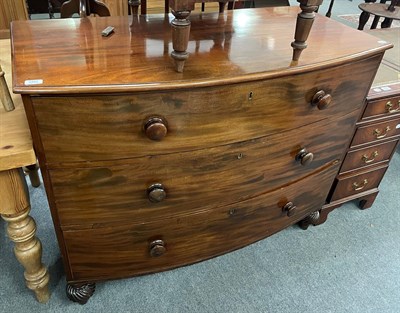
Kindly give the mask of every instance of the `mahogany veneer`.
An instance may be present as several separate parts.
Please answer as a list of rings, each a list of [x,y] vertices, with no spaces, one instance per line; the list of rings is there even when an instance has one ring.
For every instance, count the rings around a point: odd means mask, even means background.
[[[190,53],[197,55],[186,64],[185,73],[176,73],[169,61],[170,44],[168,16],[90,18],[77,20],[20,22],[12,25],[14,60],[14,90],[22,94],[42,171],[56,231],[63,257],[68,284],[67,293],[72,300],[84,303],[94,293],[94,281],[132,276],[164,270],[196,262],[234,250],[266,237],[319,211],[325,202],[351,139],[347,134],[352,133],[363,108],[363,103],[384,52],[392,45],[379,42],[373,37],[348,28],[319,15],[308,40],[309,46],[295,66],[292,62],[291,41],[298,8],[287,7],[236,11],[192,17],[193,26],[189,43]],[[108,25],[115,26],[115,33],[106,39],[99,33]]]

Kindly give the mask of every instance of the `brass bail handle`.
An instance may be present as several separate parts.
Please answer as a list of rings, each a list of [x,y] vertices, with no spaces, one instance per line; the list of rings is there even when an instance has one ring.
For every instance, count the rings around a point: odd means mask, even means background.
[[[367,156],[365,153],[362,157],[362,161],[366,164],[372,163],[379,154],[378,155],[378,151],[374,151],[370,156]]]
[[[389,134],[387,133],[391,130],[390,126],[388,126],[383,130],[375,129],[373,133],[373,135],[374,135],[376,139],[380,139],[384,138]]]
[[[364,179],[361,183],[354,182],[352,185],[354,190],[357,191],[362,190],[368,183],[368,179]]]
[[[393,106],[392,102],[390,101],[389,100],[386,104],[386,111],[391,114],[395,113],[400,112],[400,100],[398,100],[397,104],[397,108],[394,109]]]

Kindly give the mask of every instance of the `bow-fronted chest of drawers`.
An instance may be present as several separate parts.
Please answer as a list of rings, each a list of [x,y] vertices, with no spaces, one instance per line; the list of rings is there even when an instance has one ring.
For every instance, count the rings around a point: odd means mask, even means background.
[[[171,48],[168,17],[152,16],[134,18],[118,17],[19,22],[12,25],[14,72],[14,91],[22,94],[41,168],[67,276],[69,298],[83,302],[94,292],[94,282],[155,272],[198,262],[243,247],[292,225],[321,209],[341,165],[357,121],[362,112],[364,101],[384,52],[391,44],[380,43],[372,36],[353,30],[321,16],[317,16],[305,50],[297,64],[293,64],[291,44],[298,8],[289,7],[276,9],[239,10],[222,14],[208,14],[191,17],[192,27],[188,50],[193,56],[186,62],[184,74],[175,72],[169,56]],[[109,25],[115,26],[115,34],[103,38],[100,31]]]

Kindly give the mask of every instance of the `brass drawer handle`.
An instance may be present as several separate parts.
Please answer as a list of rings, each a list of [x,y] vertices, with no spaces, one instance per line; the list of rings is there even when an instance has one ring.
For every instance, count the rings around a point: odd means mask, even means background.
[[[365,179],[360,183],[356,183],[356,182],[352,184],[354,190],[357,191],[361,190],[368,184],[368,180],[366,179]]]
[[[381,139],[386,137],[388,133],[391,129],[390,126],[387,126],[384,131],[377,129],[375,129],[373,133],[376,138],[377,139]]]
[[[397,104],[397,108],[395,109],[393,109],[393,105],[390,100],[386,104],[386,111],[391,114],[393,113],[400,112],[400,99]]]
[[[296,212],[297,211],[297,207],[291,202],[287,202],[289,203],[286,203],[284,207],[282,209],[284,213],[285,211],[288,217],[289,217],[293,216]]]
[[[320,110],[323,110],[327,108],[330,104],[332,100],[332,96],[329,94],[328,94],[323,90],[319,90],[319,91],[315,93],[311,101],[311,104],[314,106],[318,106],[316,107]]]
[[[362,161],[366,164],[372,163],[378,155],[378,151],[375,151],[368,157],[365,153],[362,157]]]

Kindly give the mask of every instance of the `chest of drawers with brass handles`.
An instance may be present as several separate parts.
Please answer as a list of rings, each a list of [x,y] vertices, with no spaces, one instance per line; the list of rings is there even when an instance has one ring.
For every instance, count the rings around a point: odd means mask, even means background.
[[[185,65],[185,73],[177,73],[165,68],[165,55],[153,51],[166,46],[159,42],[150,55],[136,40],[128,42],[134,34],[124,30],[129,20],[119,18],[89,19],[95,29],[103,29],[104,24],[115,26],[115,34],[109,38],[87,37],[86,24],[74,29],[75,35],[69,36],[67,25],[59,21],[51,25],[71,40],[67,59],[61,51],[53,50],[56,38],[26,38],[26,29],[32,28],[39,35],[43,30],[41,23],[18,23],[13,29],[13,42],[15,49],[15,90],[21,92],[39,159],[68,281],[67,295],[75,301],[87,300],[94,291],[94,282],[156,272],[200,261],[240,248],[271,235],[308,217],[324,205],[351,139],[347,134],[352,133],[363,108],[364,99],[383,54],[390,45],[379,43],[372,37],[362,34],[358,42],[354,42],[354,31],[322,17],[316,19],[316,33],[309,38],[309,48],[297,65],[290,64],[292,49],[285,44],[294,35],[287,30],[287,23],[296,17],[297,10],[289,8],[279,13],[267,9],[247,11],[255,21],[268,20],[284,31],[276,37],[275,46],[266,46],[257,36],[275,36],[269,27],[258,25],[256,35],[233,21],[237,18],[234,12],[226,13],[233,18],[232,26],[205,30],[198,27],[191,32],[201,46],[210,44],[210,38],[215,38],[230,28],[230,37],[223,33],[227,47],[205,52],[200,48],[191,52],[198,55]],[[229,44],[243,46],[253,35],[251,55],[238,55],[227,48]],[[42,75],[43,84],[31,86],[24,84],[33,75]],[[330,33],[333,38],[341,38],[341,48],[333,49]],[[142,33],[143,40],[158,35],[158,31],[154,33]],[[382,158],[368,150],[363,152],[369,158]],[[204,15],[201,22],[214,20],[215,15]],[[82,51],[81,37],[85,37],[86,50]],[[43,62],[47,64],[47,72],[40,72]],[[56,54],[59,66],[52,63]],[[320,45],[321,37],[328,41]]]

